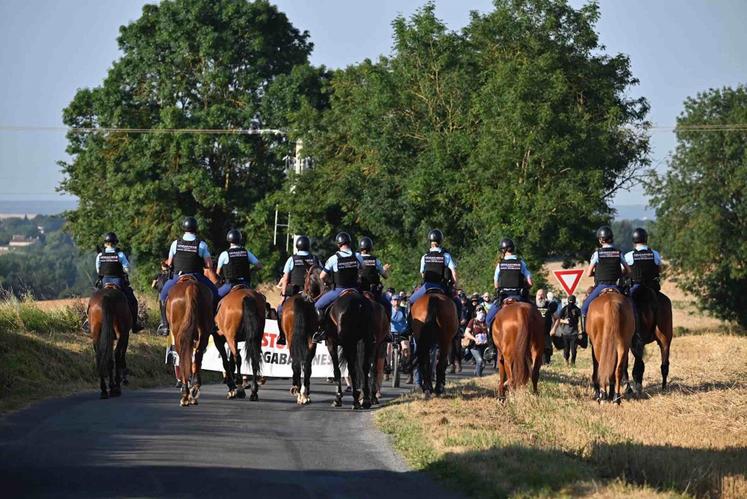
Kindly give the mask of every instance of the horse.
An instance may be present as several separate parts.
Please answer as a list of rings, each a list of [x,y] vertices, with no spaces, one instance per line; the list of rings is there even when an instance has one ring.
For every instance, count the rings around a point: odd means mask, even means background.
[[[171,328],[172,342],[176,347],[180,361],[180,379],[182,383],[180,405],[184,407],[190,405],[197,405],[200,392],[201,380],[201,361],[210,336],[214,327],[213,304],[213,296],[210,290],[189,274],[181,277],[169,292],[166,304],[166,313]]]
[[[328,319],[325,323],[327,338],[326,342],[328,350],[332,359],[334,376],[337,386],[336,396],[332,405],[337,408],[342,406],[341,372],[339,362],[337,346],[342,345],[353,389],[353,409],[369,409],[371,405],[370,381],[372,358],[374,346],[374,333],[371,321],[371,307],[368,300],[357,290],[346,290],[329,306]],[[363,360],[359,362],[358,347],[362,342]]]
[[[217,330],[213,335],[215,345],[222,358],[225,374],[225,382],[228,388],[227,399],[245,398],[245,393],[241,371],[242,359],[238,349],[238,342],[244,340],[244,357],[250,360],[253,373],[252,380],[252,388],[249,400],[258,401],[258,379],[261,375],[261,346],[265,325],[265,311],[266,297],[253,289],[237,286],[221,299],[215,319]],[[226,344],[228,344],[230,355],[226,354]]]
[[[96,291],[89,300],[87,315],[89,319],[90,331],[96,358],[96,368],[100,378],[101,399],[121,396],[121,383],[127,384],[126,372],[126,353],[130,331],[132,327],[132,317],[127,299],[123,292],[113,284],[107,284],[101,289]],[[108,376],[109,382],[109,393],[105,380]]]
[[[364,291],[363,295],[369,301],[371,308],[371,313],[374,335],[374,351],[373,349],[374,372],[372,378],[373,384],[371,388],[372,398],[371,397],[372,404],[378,404],[381,396],[381,388],[383,383],[385,359],[387,348],[387,338],[390,332],[390,317],[384,307],[379,301],[374,293],[370,291]]]
[[[287,298],[283,306],[282,315],[279,319],[285,332],[287,345],[290,352],[293,373],[290,394],[296,398],[297,404],[304,405],[310,403],[310,386],[312,366],[312,362],[316,353],[316,344],[312,342],[312,336],[318,325],[318,318],[314,308],[314,301],[323,293],[324,285],[320,277],[321,267],[315,265],[309,268],[306,273],[303,293],[294,295]],[[301,375],[303,369],[303,385],[301,381]]]
[[[633,383],[631,387],[626,369],[625,380],[628,386],[626,392],[639,396],[642,392],[642,385],[645,366],[643,358],[645,345],[656,341],[659,346],[661,354],[661,360],[662,390],[666,389],[669,366],[669,354],[673,336],[672,315],[672,305],[670,299],[659,291],[642,285],[637,287],[631,295],[637,314],[637,326],[632,342],[631,350],[634,356],[633,377]]]
[[[440,291],[430,291],[416,301],[411,307],[412,333],[416,343],[416,355],[421,378],[421,389],[427,399],[433,391],[437,396],[444,392],[447,363],[453,337],[457,333],[459,325],[456,306],[451,297]],[[439,352],[436,369],[436,386],[434,391],[432,382],[431,349],[438,344]]]
[[[591,304],[588,311],[586,328],[592,347],[593,373],[592,378],[594,389],[594,395],[597,401],[610,400],[619,404],[622,398],[622,386],[628,362],[628,356],[635,329],[635,317],[631,300],[615,289],[611,288],[598,296]]]
[[[532,304],[509,299],[505,300],[501,309],[496,315],[492,325],[491,335],[497,350],[499,375],[498,396],[499,400],[504,401],[507,384],[512,391],[527,384],[531,377],[533,393],[537,393],[539,374],[545,351],[545,321],[537,307]]]

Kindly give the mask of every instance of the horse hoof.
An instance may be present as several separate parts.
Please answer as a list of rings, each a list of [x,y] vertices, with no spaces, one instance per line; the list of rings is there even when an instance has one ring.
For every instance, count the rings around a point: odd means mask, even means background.
[[[100,399],[107,399],[109,398],[109,394],[105,391],[102,391],[100,394]]]
[[[424,391],[423,394],[423,398],[426,400],[430,400],[431,396],[431,392],[429,391]]]
[[[311,401],[310,397],[304,397],[302,400],[302,405],[307,405],[312,402]]]
[[[257,393],[252,393],[249,398],[250,401],[258,401],[259,399]]]
[[[379,398],[377,397],[373,397],[371,401],[371,404],[374,405],[379,405],[380,403]]]
[[[362,407],[360,403],[356,401],[356,402],[353,403],[352,408],[354,410],[360,410]]]
[[[332,402],[332,407],[338,407],[338,408],[342,406],[342,401],[340,400],[336,400]]]
[[[180,401],[180,406],[183,407],[187,407],[189,404],[189,399],[186,397],[182,397],[182,398]]]
[[[188,401],[189,405],[198,405],[198,399],[196,398],[190,397]]]
[[[122,383],[124,386],[128,386],[129,384],[129,380],[126,378],[124,378],[122,379]]]
[[[290,389],[290,394],[293,396],[297,396],[299,393],[299,388],[296,386],[292,386]]]
[[[234,390],[229,390],[227,393],[226,398],[230,400],[236,398],[236,391]]]
[[[237,398],[241,399],[245,399],[246,397],[246,393],[244,389],[243,388],[239,388],[236,392],[236,394]]]
[[[112,388],[110,391],[110,396],[113,397],[117,397],[121,396],[121,389],[117,388]]]
[[[506,401],[506,397],[504,396],[500,396],[499,395],[498,400],[501,403],[505,403]]]
[[[364,402],[363,400],[362,407],[365,409],[370,409],[372,405],[372,403],[371,401],[365,400]]]

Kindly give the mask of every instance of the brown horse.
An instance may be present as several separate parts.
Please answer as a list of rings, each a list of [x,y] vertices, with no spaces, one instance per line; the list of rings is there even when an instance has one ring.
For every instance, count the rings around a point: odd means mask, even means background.
[[[225,381],[228,387],[227,399],[244,398],[245,394],[241,372],[242,359],[238,349],[238,342],[244,340],[244,357],[250,361],[253,373],[250,400],[254,401],[258,400],[258,385],[257,380],[261,375],[261,345],[265,327],[265,310],[266,298],[260,293],[252,289],[238,286],[233,288],[229,293],[222,298],[215,319],[217,327],[217,333],[213,335],[216,347],[220,354],[223,362],[225,374]],[[226,343],[230,350],[230,356],[226,352]]]
[[[291,357],[293,374],[290,392],[297,400],[297,404],[304,405],[310,403],[310,386],[312,366],[312,362],[316,353],[316,344],[312,342],[313,333],[318,328],[318,319],[314,306],[314,301],[323,293],[324,285],[320,277],[321,270],[320,266],[313,266],[307,269],[303,293],[294,295],[287,298],[283,307],[282,315],[279,319],[282,323]],[[303,386],[301,380],[301,374],[303,368]]]
[[[166,307],[167,318],[171,327],[172,342],[176,347],[180,361],[180,379],[182,383],[180,406],[197,405],[201,383],[201,364],[203,355],[214,326],[213,305],[213,296],[211,290],[191,276],[186,275],[181,277],[169,292]]]
[[[527,384],[531,376],[533,393],[537,393],[537,386],[545,348],[545,321],[537,307],[528,303],[509,300],[505,300],[501,309],[497,314],[492,325],[491,335],[497,350],[499,374],[498,396],[501,401],[505,400],[505,389],[508,384],[513,392],[518,388]]]
[[[108,284],[102,289],[96,291],[89,300],[87,315],[89,319],[90,331],[96,357],[96,367],[99,374],[101,391],[100,398],[117,397],[121,395],[121,383],[127,384],[126,373],[126,353],[130,331],[132,326],[132,317],[127,300],[123,292],[114,285]],[[108,376],[109,382],[109,393],[105,380]],[[113,346],[116,340],[116,348]]]
[[[372,404],[378,404],[381,396],[381,389],[383,381],[385,360],[387,348],[387,340],[390,330],[390,317],[386,310],[376,297],[372,291],[364,291],[363,294],[369,301],[371,305],[372,320],[374,335],[374,370],[372,378],[373,386],[371,387],[372,399]]]
[[[435,394],[440,395],[444,392],[446,366],[453,338],[457,333],[459,326],[456,306],[450,296],[440,292],[428,292],[420,298],[411,306],[412,331],[416,344],[416,355],[421,378],[421,388],[425,396],[429,397],[434,391],[432,381],[431,350],[437,345],[439,349],[436,371],[436,381]]]
[[[626,392],[638,396],[642,393],[642,384],[645,367],[644,360],[644,351],[645,345],[656,341],[660,348],[661,356],[662,389],[666,389],[669,366],[669,353],[673,336],[672,315],[672,307],[670,299],[662,293],[644,286],[639,286],[631,295],[637,314],[637,326],[632,342],[631,350],[634,356],[633,377],[633,383],[631,387],[626,369],[625,380],[628,386]]]
[[[622,396],[622,387],[625,373],[627,369],[628,355],[635,329],[635,317],[631,300],[613,288],[601,293],[591,304],[588,311],[586,328],[592,348],[594,394],[597,401],[610,400],[620,404]]]

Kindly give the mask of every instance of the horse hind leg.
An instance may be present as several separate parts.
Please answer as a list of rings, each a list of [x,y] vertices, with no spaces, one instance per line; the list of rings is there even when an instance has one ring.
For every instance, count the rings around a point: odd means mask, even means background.
[[[100,399],[107,399],[109,398],[109,394],[107,389],[107,385],[105,377],[101,376],[100,377]]]
[[[592,375],[593,395],[593,399],[600,403],[603,398],[603,393],[601,389],[598,370],[599,367],[598,362],[594,348],[591,345],[592,361]]]
[[[634,364],[632,372],[633,378],[633,385],[632,390],[628,387],[628,391],[631,391],[636,396],[640,396],[642,393],[642,385],[645,368],[644,357],[644,344],[638,340],[634,340],[634,343],[631,349],[634,357]],[[627,366],[625,372],[627,378]]]
[[[443,349],[444,344],[440,346],[443,348],[439,348],[439,353],[437,361],[436,370],[436,379],[435,394],[440,395],[444,393],[445,387],[446,370],[448,359],[446,352],[448,347]]]
[[[328,345],[328,350],[332,359],[333,367],[333,374],[337,387],[335,398],[332,404],[333,407],[341,407],[342,405],[341,369],[340,369],[338,352],[336,342],[330,341]]]
[[[241,372],[241,369],[243,361],[240,353],[237,347],[236,350],[235,358],[236,372],[235,378],[236,392],[236,396],[240,399],[245,399],[246,395],[245,389],[243,383],[243,376]]]
[[[315,354],[316,348],[315,346],[310,349],[307,352],[303,367],[303,384],[299,396],[301,405],[305,405],[311,402],[310,391],[310,384],[311,378],[312,364]]]
[[[506,388],[507,376],[505,362],[504,357],[497,351],[498,361],[499,380],[498,389],[498,399],[500,402],[504,402],[506,398],[505,394]],[[540,354],[540,363],[542,359]]]

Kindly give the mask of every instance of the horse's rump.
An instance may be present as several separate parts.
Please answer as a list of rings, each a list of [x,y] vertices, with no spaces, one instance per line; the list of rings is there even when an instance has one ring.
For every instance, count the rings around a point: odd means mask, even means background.
[[[504,305],[495,317],[491,333],[495,344],[499,351],[501,356],[508,361],[508,369],[511,376],[509,380],[512,388],[524,385],[529,381],[531,372],[532,351],[541,352],[544,348],[544,322],[538,310],[530,304],[518,301],[514,301],[506,305]]]
[[[593,301],[589,308],[588,317],[587,332],[592,343],[593,352],[598,362],[598,380],[604,388],[609,384],[612,376],[621,363],[625,363],[635,329],[635,320],[632,304],[628,298],[619,293],[603,293]],[[625,355],[619,355],[624,351]]]

